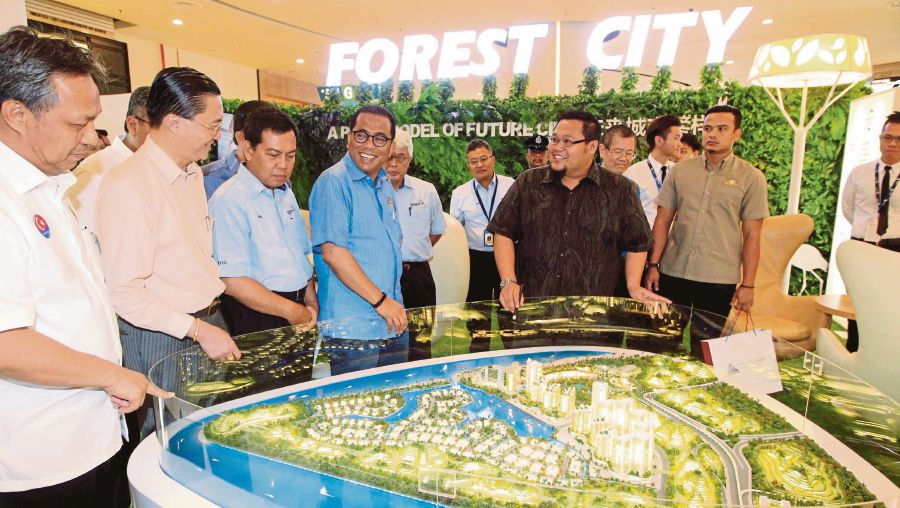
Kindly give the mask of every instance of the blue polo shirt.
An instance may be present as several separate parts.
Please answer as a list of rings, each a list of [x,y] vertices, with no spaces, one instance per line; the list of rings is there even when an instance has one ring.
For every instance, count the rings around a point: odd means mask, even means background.
[[[219,159],[203,166],[201,169],[204,176],[204,187],[208,201],[218,188],[226,181],[236,174],[241,163],[236,154],[235,149],[223,159]]]
[[[353,322],[340,327],[339,336],[336,331],[334,337],[365,340],[391,337],[386,324],[371,305],[341,282],[323,259],[321,245],[329,242],[349,251],[369,279],[389,297],[402,302],[400,279],[402,271],[401,233],[394,191],[384,170],[380,170],[374,181],[355,165],[347,153],[343,159],[320,175],[314,185],[309,199],[314,261],[319,283],[320,321],[354,318]]]
[[[404,262],[421,262],[430,260],[433,256],[433,247],[429,235],[442,235],[445,231],[445,223],[442,206],[435,188],[433,184],[411,176],[406,175],[400,188],[394,190],[397,202],[397,207],[403,236],[402,249],[402,258]]]
[[[298,203],[291,189],[285,185],[274,190],[266,188],[245,166],[240,165],[236,175],[218,188],[209,202],[209,212],[213,220],[213,255],[218,264],[220,277],[247,277],[255,280],[271,291],[287,292],[305,288],[313,274],[308,257],[311,251],[311,244]]]

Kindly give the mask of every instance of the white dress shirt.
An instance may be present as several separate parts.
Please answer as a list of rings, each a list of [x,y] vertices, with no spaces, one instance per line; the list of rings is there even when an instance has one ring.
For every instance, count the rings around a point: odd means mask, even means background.
[[[110,170],[124,161],[134,153],[123,143],[124,134],[116,137],[110,146],[96,152],[83,160],[73,172],[77,180],[75,184],[66,192],[66,197],[72,205],[78,217],[79,222],[92,232],[96,233],[96,203],[101,181]]]
[[[874,233],[878,218],[876,195],[876,164],[878,167],[877,184],[880,189],[886,165],[883,161],[871,161],[860,165],[854,168],[846,180],[841,199],[841,203],[843,215],[852,224],[851,237],[862,238],[868,241],[876,241],[881,238]],[[900,188],[892,194],[889,204],[888,219],[888,228],[883,237],[888,238],[900,238]],[[900,163],[892,165],[890,176],[892,186],[900,176]],[[870,229],[870,236],[866,238],[867,228]]]
[[[73,209],[63,199],[63,194],[76,180],[70,173],[49,177],[0,142],[0,278],[3,288],[0,292],[0,331],[30,327],[68,347],[119,364],[122,354],[116,319],[105,288],[95,243],[91,234],[77,224]],[[27,490],[59,484],[82,475],[109,459],[122,445],[120,418],[104,390],[37,386],[0,377],[0,492]]]
[[[451,195],[450,212],[463,226],[467,236],[467,240],[469,249],[485,252],[493,252],[493,246],[486,246],[484,240],[484,233],[491,217],[485,217],[485,211],[492,217],[515,180],[507,176],[495,174],[495,177],[486,189],[472,179],[454,189]],[[495,189],[497,190],[493,210],[490,209]],[[481,198],[481,205],[476,194],[476,187]]]
[[[661,189],[663,181],[663,177],[661,169],[665,165],[667,168],[667,176],[671,170],[673,163],[667,160],[663,163],[656,161],[652,156],[648,156],[647,159],[639,161],[628,168],[623,175],[636,183],[639,189],[639,197],[646,216],[649,223],[652,228],[657,212],[657,208],[656,199]],[[655,179],[653,172],[655,170]],[[651,172],[651,165],[653,169]]]
[[[445,231],[446,226],[442,206],[435,187],[430,183],[406,174],[402,185],[399,189],[395,189],[398,216],[402,232],[401,252],[404,262],[418,262],[429,261],[433,256],[433,248],[430,235],[442,235]]]

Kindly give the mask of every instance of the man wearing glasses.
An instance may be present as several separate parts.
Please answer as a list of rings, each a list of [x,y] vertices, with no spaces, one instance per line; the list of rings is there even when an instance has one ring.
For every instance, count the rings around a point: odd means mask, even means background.
[[[130,97],[124,125],[126,131],[124,135],[117,136],[108,148],[94,153],[79,164],[73,172],[77,182],[64,194],[75,210],[80,224],[92,232],[96,233],[96,202],[101,182],[107,173],[130,157],[144,142],[149,132],[146,109],[149,87],[144,86],[135,89]]]
[[[513,313],[522,304],[524,297],[578,295],[612,296],[618,279],[622,260],[619,252],[626,251],[625,261],[628,291],[631,297],[645,303],[669,301],[641,287],[641,276],[647,253],[652,242],[650,229],[642,210],[635,185],[623,176],[600,170],[594,163],[600,137],[600,124],[589,112],[572,111],[561,114],[549,144],[550,166],[528,171],[519,177],[488,226],[488,231],[494,234],[496,263],[501,277],[500,303]]]
[[[345,157],[318,176],[309,198],[314,262],[319,281],[321,335],[340,340],[331,351],[331,373],[335,374],[393,363],[392,357],[405,355],[406,346],[402,340],[391,340],[389,346],[381,350],[363,341],[394,338],[407,328],[407,318],[403,303],[400,283],[402,271],[401,230],[398,214],[407,212],[398,209],[395,193],[383,168],[387,164],[396,130],[395,120],[389,111],[377,106],[365,106],[356,111],[351,120]],[[328,328],[328,321],[337,319],[341,322],[333,328]],[[339,319],[353,317],[351,322]]]
[[[219,135],[223,112],[219,88],[209,77],[191,68],[172,67],[159,71],[151,86],[146,107],[151,130],[144,143],[133,155],[107,175],[100,188],[97,212],[97,232],[108,290],[118,317],[126,367],[145,373],[162,358],[192,346],[195,340],[210,358],[218,360],[236,360],[241,355],[226,328],[217,304],[224,289],[212,251],[212,221],[208,214],[201,171],[195,161],[203,159]],[[154,428],[154,419],[148,405],[139,413],[144,436]],[[164,372],[163,386],[172,386],[176,372]]]
[[[636,152],[636,145],[637,139],[635,134],[632,129],[625,125],[619,124],[608,128],[604,133],[599,145],[599,152],[602,162],[602,167],[616,174],[623,174],[631,165]]]
[[[467,146],[467,167],[474,178],[453,190],[451,197],[450,212],[464,227],[469,248],[470,270],[467,302],[495,299],[500,293],[500,279],[494,259],[494,235],[485,229],[515,180],[507,176],[495,174],[495,159],[486,140],[475,138]]]

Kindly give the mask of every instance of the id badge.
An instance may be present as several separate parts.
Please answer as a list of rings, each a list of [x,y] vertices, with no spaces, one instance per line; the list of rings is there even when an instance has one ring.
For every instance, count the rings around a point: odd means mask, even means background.
[[[875,221],[871,221],[871,222],[867,224],[866,230],[864,236],[864,241],[869,242],[878,242],[881,236],[877,234],[877,224]]]
[[[484,246],[487,247],[493,247],[494,243],[494,236],[491,232],[485,231],[483,236],[484,240]]]

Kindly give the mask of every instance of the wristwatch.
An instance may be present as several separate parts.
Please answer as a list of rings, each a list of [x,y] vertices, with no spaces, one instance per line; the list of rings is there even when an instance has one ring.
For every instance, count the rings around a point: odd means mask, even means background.
[[[654,268],[659,269],[660,267],[660,263],[658,262],[654,263],[646,263],[646,268]]]
[[[500,288],[502,289],[512,284],[519,285],[519,284],[516,280],[512,279],[504,279],[500,281]]]

